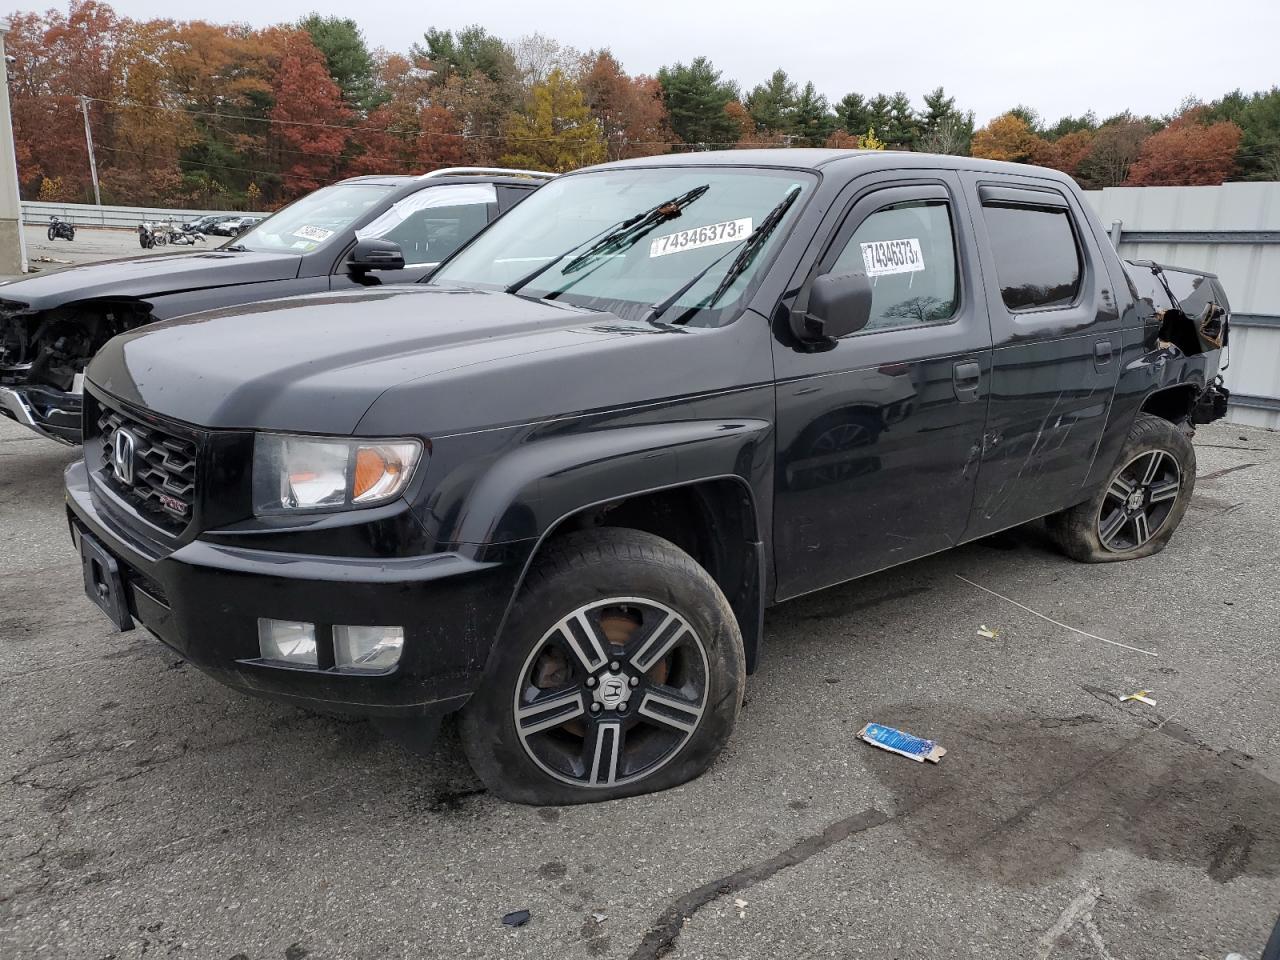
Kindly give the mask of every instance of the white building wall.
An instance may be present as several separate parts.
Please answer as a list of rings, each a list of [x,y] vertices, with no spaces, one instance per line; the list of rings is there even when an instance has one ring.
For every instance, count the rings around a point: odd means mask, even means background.
[[[1146,259],[1218,273],[1227,292],[1233,316],[1228,370],[1224,371],[1225,384],[1234,394],[1227,418],[1234,422],[1280,429],[1280,183],[1249,182],[1197,187],[1118,187],[1085,193],[1105,226],[1121,221],[1119,253],[1127,259]]]

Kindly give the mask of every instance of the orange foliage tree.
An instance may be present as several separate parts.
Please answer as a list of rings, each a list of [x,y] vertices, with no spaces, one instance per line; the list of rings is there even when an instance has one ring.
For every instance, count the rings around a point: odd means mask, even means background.
[[[1197,122],[1197,117],[1183,115],[1163,130],[1152,135],[1143,143],[1139,156],[1130,168],[1126,184],[1136,186],[1159,185],[1219,185],[1231,174],[1243,132],[1235,123],[1223,121],[1206,125]]]

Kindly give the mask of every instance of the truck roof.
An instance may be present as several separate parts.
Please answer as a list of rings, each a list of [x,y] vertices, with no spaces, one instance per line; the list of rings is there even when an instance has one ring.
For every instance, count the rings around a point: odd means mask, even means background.
[[[920,153],[907,151],[812,148],[772,148],[710,151],[650,156],[612,162],[583,169],[590,170],[651,166],[751,166],[817,170],[840,161],[856,161],[868,170],[887,168],[921,167],[961,169],[997,173],[1035,175],[1062,181],[1071,180],[1065,175],[1053,169],[1031,165],[958,156]]]

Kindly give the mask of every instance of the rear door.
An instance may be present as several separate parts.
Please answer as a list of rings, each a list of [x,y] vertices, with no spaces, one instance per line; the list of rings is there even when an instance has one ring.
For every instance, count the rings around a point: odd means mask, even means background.
[[[962,177],[974,220],[993,339],[991,393],[974,514],[965,539],[984,535],[1047,514],[1079,501],[1106,422],[1120,364],[1122,334],[1117,299],[1097,241],[1075,195],[1053,181],[965,172]]]
[[[815,267],[795,282],[798,287],[825,273],[865,272],[873,282],[872,318],[865,329],[818,351],[775,336],[778,448],[775,484],[775,559],[779,600],[939,550],[958,542],[970,514],[986,410],[991,349],[985,301],[957,176],[948,171],[911,172],[909,180],[893,172],[857,179],[833,210]]]

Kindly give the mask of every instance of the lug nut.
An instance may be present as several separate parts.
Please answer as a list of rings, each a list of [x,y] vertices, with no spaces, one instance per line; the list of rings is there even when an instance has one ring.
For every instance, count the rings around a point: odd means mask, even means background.
[[[620,664],[617,660],[610,663],[610,670],[616,672],[620,669]]]
[[[601,708],[601,704],[598,702],[593,702],[590,706],[590,710],[592,713],[596,713],[600,712]]]
[[[593,688],[597,685],[597,681],[595,677],[589,677],[585,681],[587,687]]]
[[[618,712],[624,712],[627,710],[629,703],[625,700],[618,704],[617,708],[616,708]]]
[[[637,687],[640,681],[638,677],[633,676],[629,679],[629,683],[631,687]]]

